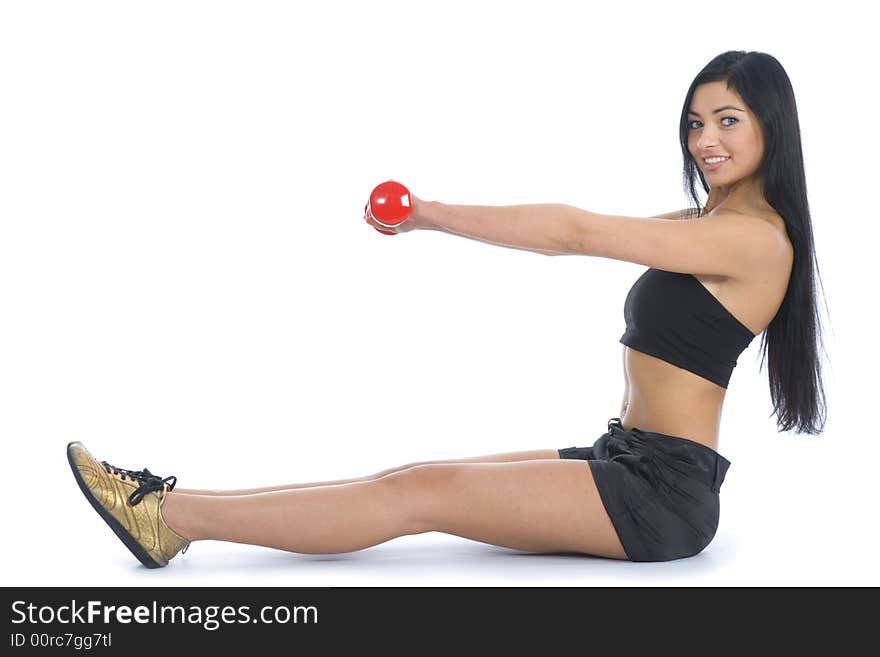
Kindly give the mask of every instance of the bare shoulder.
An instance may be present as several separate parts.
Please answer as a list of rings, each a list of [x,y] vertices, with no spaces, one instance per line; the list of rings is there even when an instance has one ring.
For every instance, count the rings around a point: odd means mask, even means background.
[[[793,247],[789,238],[783,218],[774,211],[765,213],[755,214],[752,217],[757,221],[762,222],[770,228],[775,248],[774,252],[776,256],[775,264],[781,268],[786,270],[790,268],[794,253]]]
[[[747,225],[753,226],[755,231],[760,232],[763,236],[762,243],[766,243],[768,247],[767,253],[771,254],[773,263],[784,268],[793,255],[793,249],[787,233],[784,221],[777,212],[760,212],[744,213],[739,211],[726,209],[713,216],[735,217],[741,220],[745,220]]]
[[[743,213],[726,210],[725,214],[735,215],[745,220],[764,236],[762,242],[767,244],[766,259],[761,261],[767,265],[742,273],[739,281],[744,284],[744,288],[752,288],[755,284],[759,287],[775,289],[774,295],[783,294],[787,288],[793,262],[794,250],[790,240],[782,217],[777,212],[765,212]]]
[[[735,275],[722,278],[708,278],[700,280],[729,310],[757,336],[765,329],[776,314],[787,292],[793,261],[793,250],[782,218],[776,214],[747,214],[726,210],[713,215],[734,218],[746,230],[764,235],[759,241],[769,246],[762,250],[762,257],[743,268]]]

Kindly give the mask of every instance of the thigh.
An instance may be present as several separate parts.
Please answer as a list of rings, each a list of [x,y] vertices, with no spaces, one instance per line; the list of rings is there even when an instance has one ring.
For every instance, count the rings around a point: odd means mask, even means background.
[[[557,454],[555,458],[510,462],[434,464],[418,465],[391,475],[388,481],[398,488],[396,498],[402,501],[413,533],[438,531],[490,544],[535,552],[572,552],[621,559],[628,558],[600,498],[588,461],[559,459]]]

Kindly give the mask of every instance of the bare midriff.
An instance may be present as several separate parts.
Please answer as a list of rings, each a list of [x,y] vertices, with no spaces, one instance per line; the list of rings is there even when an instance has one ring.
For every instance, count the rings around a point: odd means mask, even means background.
[[[698,442],[717,451],[722,408],[726,390],[716,384],[688,371],[651,356],[624,346],[624,375],[628,391],[621,410],[621,422],[625,430],[635,427],[641,430],[677,436]]]

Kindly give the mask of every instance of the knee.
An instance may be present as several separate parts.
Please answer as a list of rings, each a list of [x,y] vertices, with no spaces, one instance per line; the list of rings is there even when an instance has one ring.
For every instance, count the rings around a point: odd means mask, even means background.
[[[378,472],[371,477],[377,479],[383,478],[389,475],[395,474],[414,467],[421,464],[417,462],[413,462],[402,465],[389,468]]]
[[[389,493],[403,513],[412,534],[421,533],[431,530],[433,517],[438,506],[442,506],[445,496],[443,492],[446,487],[454,486],[455,466],[431,463],[417,463],[393,471],[381,480],[387,484]]]
[[[422,463],[413,463],[390,470],[383,478],[401,494],[411,496],[434,490],[441,481],[449,476],[448,468],[438,464]]]

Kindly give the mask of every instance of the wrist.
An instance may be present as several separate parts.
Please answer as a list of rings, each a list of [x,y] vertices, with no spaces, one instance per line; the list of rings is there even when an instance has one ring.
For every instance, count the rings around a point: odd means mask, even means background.
[[[413,210],[411,216],[412,222],[415,228],[429,230],[443,230],[437,220],[439,203],[434,201],[426,201],[413,197]]]

